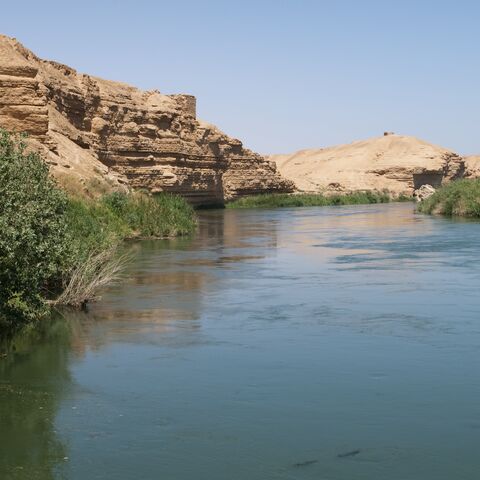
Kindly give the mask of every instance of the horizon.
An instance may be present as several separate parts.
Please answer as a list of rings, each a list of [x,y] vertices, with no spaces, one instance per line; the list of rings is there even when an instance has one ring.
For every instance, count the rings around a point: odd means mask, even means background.
[[[386,8],[384,2],[370,1],[360,4],[345,0],[329,7],[310,1],[296,2],[244,2],[233,18],[230,8],[215,0],[206,3],[185,2],[182,10],[191,14],[179,17],[179,8],[165,3],[139,2],[132,8],[124,2],[107,1],[98,6],[90,0],[82,3],[82,8],[66,10],[55,0],[40,5],[33,2],[3,6],[1,33],[13,37],[41,58],[67,64],[82,73],[130,84],[144,90],[158,89],[162,94],[185,93],[197,96],[198,118],[214,124],[226,133],[242,140],[245,146],[266,155],[333,146],[380,136],[386,131],[419,138],[466,155],[480,154],[477,119],[480,103],[476,83],[480,68],[474,52],[480,36],[475,26],[480,7],[472,2],[424,2],[419,6],[411,1]],[[71,24],[73,14],[78,21]]]

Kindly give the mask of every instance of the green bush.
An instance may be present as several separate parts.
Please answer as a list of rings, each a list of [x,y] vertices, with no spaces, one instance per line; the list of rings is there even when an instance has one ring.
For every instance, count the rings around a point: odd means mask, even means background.
[[[418,206],[418,211],[425,213],[435,213],[453,216],[480,217],[480,179],[464,179],[449,183],[437,190],[433,195],[421,202]]]
[[[48,167],[37,153],[27,153],[21,137],[15,137],[0,129],[0,330],[11,330],[49,314],[49,304],[65,302],[78,306],[96,297],[96,291],[111,280],[118,278],[123,262],[116,252],[116,247],[122,239],[134,237],[161,237],[190,234],[196,226],[193,209],[181,197],[165,194],[151,196],[140,193],[113,193],[96,200],[68,198],[50,177]]]
[[[304,207],[323,206],[346,205],[383,203],[387,203],[392,200],[399,201],[404,201],[411,200],[411,197],[402,196],[392,199],[388,192],[380,192],[366,191],[343,194],[270,194],[251,196],[242,198],[227,204],[227,208],[269,208],[292,207]]]
[[[55,184],[49,176],[48,168],[38,154],[26,152],[21,138],[11,136],[6,132],[0,129],[0,327],[10,327],[17,324],[22,324],[35,319],[48,311],[43,300],[47,286],[51,281],[59,276],[69,256],[68,232],[65,213],[67,208],[67,197]]]

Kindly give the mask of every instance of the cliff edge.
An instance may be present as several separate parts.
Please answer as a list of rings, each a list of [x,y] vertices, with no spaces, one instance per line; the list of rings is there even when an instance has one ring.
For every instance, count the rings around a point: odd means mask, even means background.
[[[30,146],[40,151],[51,167],[52,173],[67,190],[92,195],[113,189],[129,187],[145,189],[153,193],[165,191],[182,195],[193,203],[203,205],[218,204],[249,194],[293,191],[293,183],[281,177],[274,163],[243,147],[242,142],[227,136],[214,126],[196,119],[196,98],[189,95],[165,95],[157,91],[143,91],[126,84],[102,79],[79,73],[72,68],[55,62],[40,59],[14,39],[0,34],[0,126],[10,131],[28,133]]]

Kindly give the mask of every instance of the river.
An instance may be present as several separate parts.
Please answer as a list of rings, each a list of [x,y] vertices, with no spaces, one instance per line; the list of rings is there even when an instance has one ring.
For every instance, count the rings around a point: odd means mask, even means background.
[[[106,479],[245,480],[286,479],[444,480],[478,479],[480,464],[480,224],[415,214],[413,204],[381,205],[263,210],[201,211],[197,235],[188,239],[137,242],[127,245],[133,259],[124,282],[109,289],[88,313],[68,313],[5,346],[0,361],[0,479]]]

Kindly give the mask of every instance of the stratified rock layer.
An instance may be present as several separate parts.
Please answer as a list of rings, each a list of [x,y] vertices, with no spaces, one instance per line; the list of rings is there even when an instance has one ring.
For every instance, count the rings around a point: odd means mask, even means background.
[[[381,137],[323,149],[304,150],[288,155],[274,155],[269,158],[277,163],[280,173],[295,183],[300,191],[313,192],[323,191],[330,192],[341,192],[385,190],[394,195],[413,195],[414,191],[427,184],[435,188],[448,181],[463,177],[465,172],[465,159],[447,149],[433,145],[413,137],[397,135],[388,133]]]
[[[40,150],[50,165],[53,173],[67,189],[93,194],[124,186],[146,189],[152,192],[166,191],[179,194],[196,204],[217,204],[249,194],[293,191],[293,184],[280,176],[274,163],[243,147],[241,142],[226,135],[212,125],[196,120],[196,98],[189,95],[164,95],[157,91],[142,91],[126,84],[101,79],[77,73],[74,69],[55,62],[41,60],[15,40],[5,36],[0,36],[0,126],[10,131],[29,133],[31,147]]]

